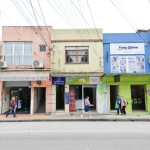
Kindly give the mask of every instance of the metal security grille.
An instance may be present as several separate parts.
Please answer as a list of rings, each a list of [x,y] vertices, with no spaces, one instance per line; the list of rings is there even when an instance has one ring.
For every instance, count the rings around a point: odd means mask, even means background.
[[[32,42],[5,42],[5,51],[4,58],[8,65],[32,65]]]

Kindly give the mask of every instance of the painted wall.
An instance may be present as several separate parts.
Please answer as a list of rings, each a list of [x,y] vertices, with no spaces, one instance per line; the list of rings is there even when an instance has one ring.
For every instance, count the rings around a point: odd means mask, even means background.
[[[51,57],[52,63],[52,72],[94,72],[103,72],[103,49],[102,42],[81,42],[79,41],[85,39],[89,39],[89,38],[87,34],[87,30],[85,29],[81,30],[81,29],[79,30],[82,36],[81,38],[79,33],[75,30],[71,30],[66,29],[68,30],[53,30],[52,33],[52,40],[65,40],[65,42],[54,42],[52,43],[53,49]],[[65,64],[65,46],[89,46],[89,64]],[[90,35],[91,39],[99,39],[97,34],[95,33],[95,29],[90,29],[92,30],[88,30]],[[98,29],[98,33],[99,33],[101,40],[102,38],[102,30],[100,29]],[[68,41],[71,40],[73,41]]]
[[[104,34],[103,37],[103,42],[104,58],[104,70],[106,74],[111,74],[110,57],[110,44],[113,43],[144,43],[145,45],[145,56],[144,54],[145,62],[145,74],[149,73],[150,71],[150,66],[149,62],[150,50],[149,52],[150,46],[150,33],[121,33],[119,34]],[[117,56],[126,56],[124,55],[114,55]],[[134,56],[135,55],[130,55],[130,56]],[[138,73],[139,74],[144,74],[142,73]],[[127,55],[129,56],[129,54],[125,54]],[[136,73],[134,73],[134,74],[138,74]]]
[[[2,104],[2,108],[1,106],[2,110],[2,114],[8,111],[9,110],[10,102],[10,98],[11,100],[10,95],[10,88],[9,87],[5,87],[3,90],[2,95],[2,102],[1,100]]]
[[[148,91],[150,88],[150,76],[148,75],[120,75],[120,82],[114,82],[114,76],[107,76],[103,77],[103,83],[109,85],[107,86],[112,85],[119,85],[119,93],[117,93],[121,96],[124,96],[125,98],[128,102],[129,103],[126,108],[127,112],[128,113],[132,113],[132,107],[131,90],[131,85],[144,85],[145,87],[145,102],[146,110],[149,114],[150,112],[150,96],[148,96]],[[107,91],[109,94],[108,88]]]
[[[39,49],[39,45],[47,45],[43,41],[38,35],[41,33],[39,28],[39,31],[38,28],[40,27],[34,27],[36,31],[33,30],[33,27],[25,26],[8,26],[4,26],[2,29],[2,42],[3,40],[2,47],[2,53],[3,57],[1,59],[2,62],[4,59],[4,42],[9,42],[7,41],[16,42],[32,42],[33,44],[33,59],[44,60],[44,68],[50,68],[50,52],[49,48],[51,47],[51,41],[47,30],[46,27],[41,27],[41,30],[46,42],[48,46],[47,47],[46,52],[40,52]],[[30,68],[33,66],[18,66],[17,64],[17,68]],[[51,28],[52,27],[48,26],[49,33],[51,32]],[[16,68],[16,66],[9,66],[9,68]]]

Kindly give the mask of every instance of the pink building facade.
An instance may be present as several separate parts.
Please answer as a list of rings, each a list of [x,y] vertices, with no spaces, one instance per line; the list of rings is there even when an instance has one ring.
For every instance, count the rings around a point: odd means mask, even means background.
[[[50,36],[51,34],[51,26],[45,27],[32,27],[22,26],[24,27],[18,26],[13,27],[11,26],[5,26],[2,30],[2,50],[0,56],[0,113],[3,114],[9,110],[9,103],[12,96],[15,96],[16,98],[18,113],[25,114],[43,113],[50,114],[52,109],[51,92],[52,84],[50,78],[51,62],[50,64],[51,40]]]

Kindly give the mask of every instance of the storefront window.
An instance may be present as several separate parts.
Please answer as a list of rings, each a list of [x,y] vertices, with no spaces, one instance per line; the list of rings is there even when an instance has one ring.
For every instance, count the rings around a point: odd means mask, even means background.
[[[75,110],[82,110],[83,109],[84,101],[82,99],[82,85],[70,85],[69,89],[70,93],[70,110],[74,111]]]

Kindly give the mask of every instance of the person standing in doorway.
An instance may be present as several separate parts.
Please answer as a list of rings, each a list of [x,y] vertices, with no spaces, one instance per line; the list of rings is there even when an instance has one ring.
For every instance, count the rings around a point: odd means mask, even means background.
[[[121,98],[121,104],[123,115],[126,116],[126,110],[125,110],[127,105],[127,101],[125,100],[123,96]]]
[[[7,112],[6,117],[13,112],[14,117],[16,117],[16,105],[17,107],[14,95],[11,99],[10,104],[10,110]]]
[[[117,101],[119,105],[119,109],[117,111],[117,115],[119,115],[119,111],[120,109],[120,113],[123,114],[122,112],[121,103],[121,97],[120,99],[119,95],[117,95]]]
[[[90,111],[91,106],[95,106],[94,105],[90,103],[89,98],[89,96],[87,96],[85,100],[85,105],[84,112],[81,114],[81,118],[83,118],[83,115],[87,112],[88,112],[90,119],[92,117]]]

